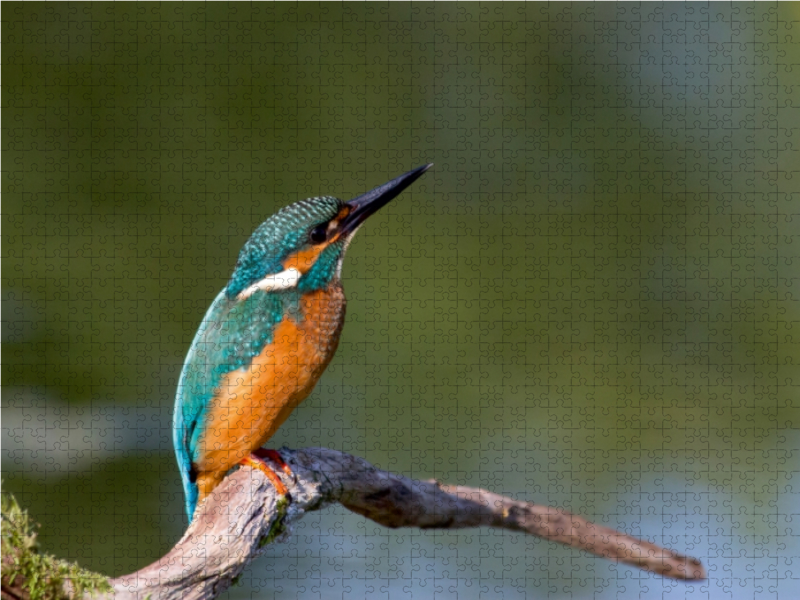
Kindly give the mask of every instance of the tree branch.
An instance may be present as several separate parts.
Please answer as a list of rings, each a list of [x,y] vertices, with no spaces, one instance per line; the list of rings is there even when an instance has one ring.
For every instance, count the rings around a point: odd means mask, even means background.
[[[325,448],[311,448],[300,450],[281,449],[280,453],[295,475],[296,482],[281,473],[292,498],[280,498],[264,475],[255,469],[243,468],[228,476],[200,508],[198,514],[181,540],[165,557],[135,573],[112,580],[116,598],[144,598],[149,594],[155,599],[211,599],[227,589],[235,577],[277,537],[288,534],[291,524],[308,512],[336,503],[385,526],[452,529],[485,526],[524,532],[672,578],[691,581],[705,579],[705,571],[699,561],[585,520],[564,510],[514,500],[476,488],[441,485],[434,481],[418,481],[380,470],[360,458]]]

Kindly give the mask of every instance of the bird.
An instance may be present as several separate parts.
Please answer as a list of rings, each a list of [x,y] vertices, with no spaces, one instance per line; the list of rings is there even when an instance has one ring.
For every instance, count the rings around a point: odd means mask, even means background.
[[[347,202],[331,196],[308,198],[284,207],[261,224],[242,247],[229,280],[208,309],[191,344],[178,381],[173,419],[173,442],[185,497],[185,510],[191,524],[197,507],[236,465],[246,465],[259,469],[271,480],[280,494],[288,492],[267,462],[271,461],[291,473],[275,451],[261,448],[313,389],[334,355],[344,326],[346,301],[341,279],[343,260],[349,244],[365,220],[396,197],[434,165],[425,164]]]

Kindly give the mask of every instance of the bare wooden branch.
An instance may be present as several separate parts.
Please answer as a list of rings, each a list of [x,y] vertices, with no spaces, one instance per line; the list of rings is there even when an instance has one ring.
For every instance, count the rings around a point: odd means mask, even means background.
[[[441,485],[434,481],[417,481],[378,469],[360,458],[323,447],[299,450],[282,449],[280,453],[294,473],[295,480],[280,474],[291,494],[291,499],[279,497],[262,472],[245,467],[227,477],[202,506],[185,535],[169,553],[158,561],[132,574],[111,581],[117,598],[190,599],[211,599],[227,589],[235,577],[276,538],[288,534],[292,523],[309,511],[318,510],[332,503],[339,503],[353,511],[385,526],[452,529],[485,526],[524,532],[672,578],[693,581],[705,579],[705,571],[699,561],[585,520],[564,510],[518,501],[476,488]]]

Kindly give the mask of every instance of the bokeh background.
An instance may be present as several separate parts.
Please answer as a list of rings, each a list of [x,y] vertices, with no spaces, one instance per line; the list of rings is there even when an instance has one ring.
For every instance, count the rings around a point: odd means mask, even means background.
[[[350,249],[343,275],[349,298],[348,321],[337,357],[317,388],[270,443],[275,447],[328,446],[409,476],[482,487],[538,503],[555,505],[701,559],[710,571],[707,583],[677,583],[531,538],[485,530],[451,532],[384,529],[342,509],[313,514],[246,572],[227,598],[787,598],[800,596],[800,478],[800,304],[800,152],[800,8],[799,4],[239,3],[6,3],[2,4],[2,294],[2,481],[40,524],[43,549],[110,575],[127,573],[154,561],[176,542],[186,525],[170,439],[171,407],[182,360],[208,304],[225,283],[241,246],[258,223],[290,201],[324,193],[350,198],[422,163],[436,167],[365,226]]]

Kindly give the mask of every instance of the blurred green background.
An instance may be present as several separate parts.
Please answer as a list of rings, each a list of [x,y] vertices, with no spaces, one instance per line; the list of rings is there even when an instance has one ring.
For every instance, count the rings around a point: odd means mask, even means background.
[[[332,194],[347,199],[427,161],[436,167],[360,230],[343,270],[349,313],[339,353],[315,390],[269,445],[333,447],[410,476],[476,486],[543,504],[553,504],[701,559],[710,571],[706,584],[681,585],[528,537],[482,530],[455,532],[387,530],[341,509],[308,516],[287,543],[273,545],[226,597],[515,598],[784,598],[800,596],[798,517],[799,389],[800,26],[799,4],[239,3],[6,3],[2,5],[3,490],[13,492],[40,524],[43,549],[115,576],[151,563],[175,543],[185,527],[180,486],[169,437],[172,403],[181,363],[206,308],[227,280],[239,249],[255,227],[280,206],[311,195]]]

